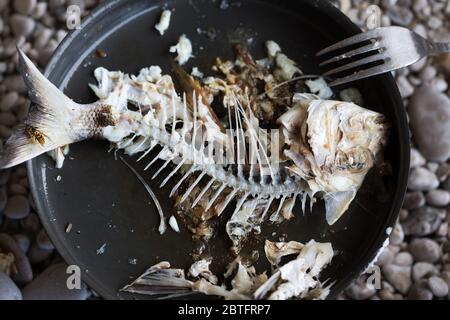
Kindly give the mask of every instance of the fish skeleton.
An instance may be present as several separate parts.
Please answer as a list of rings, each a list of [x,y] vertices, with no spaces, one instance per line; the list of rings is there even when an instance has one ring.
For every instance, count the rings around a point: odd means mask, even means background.
[[[185,200],[205,176],[209,180],[192,204],[196,205],[209,189],[214,189],[205,210],[211,208],[219,196],[226,191],[226,196],[217,212],[218,216],[235,199],[237,203],[232,217],[236,216],[243,205],[251,199],[265,199],[266,206],[262,214],[263,218],[275,200],[280,201],[275,216],[281,211],[285,202],[289,200],[293,206],[298,196],[304,202],[307,197],[313,198],[317,194],[322,194],[326,204],[328,223],[333,224],[345,212],[386,141],[388,127],[383,115],[346,102],[322,100],[316,96],[309,94],[296,95],[295,103],[278,121],[283,143],[280,149],[285,159],[272,166],[269,153],[264,147],[259,136],[261,129],[257,119],[243,96],[228,91],[224,104],[228,111],[229,126],[236,134],[230,138],[203,95],[193,87],[192,94],[177,95],[171,76],[162,74],[159,67],[143,68],[136,77],[119,72],[111,72],[103,68],[97,68],[94,74],[98,82],[98,86],[90,85],[100,100],[90,104],[80,104],[73,101],[46,79],[24,53],[19,48],[19,65],[33,105],[24,124],[16,128],[6,143],[0,157],[0,168],[12,167],[44,153],[70,144],[89,139],[106,139],[119,149],[130,155],[142,153],[138,161],[144,159],[157,146],[163,148],[144,169],[150,168],[159,159],[165,162],[152,178],[156,178],[169,163],[175,163],[175,167],[161,184],[161,188],[178,172],[189,166],[172,190],[170,196],[174,195],[183,183],[191,176],[199,174],[194,183],[187,187],[181,201]],[[231,165],[217,161],[217,156],[208,146],[219,144],[232,153],[234,159],[245,159]]]

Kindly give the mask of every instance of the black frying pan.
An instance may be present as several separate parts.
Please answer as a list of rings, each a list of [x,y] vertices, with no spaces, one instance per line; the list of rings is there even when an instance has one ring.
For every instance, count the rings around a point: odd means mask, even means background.
[[[58,48],[47,68],[46,75],[68,95],[80,103],[94,102],[95,98],[87,85],[94,82],[93,71],[99,66],[136,74],[143,66],[160,65],[166,73],[171,71],[168,49],[183,32],[193,41],[195,58],[186,65],[187,71],[194,65],[205,71],[209,70],[216,56],[233,58],[230,40],[240,36],[243,41],[253,37],[250,49],[255,58],[264,57],[263,42],[272,39],[279,43],[287,55],[299,63],[306,74],[320,73],[315,55],[319,50],[360,30],[326,0],[268,1],[247,0],[237,3],[230,1],[230,7],[225,10],[219,9],[219,1],[195,1],[115,0],[106,3],[85,19],[80,29],[70,34]],[[118,290],[138,276],[148,267],[159,261],[167,260],[177,267],[188,267],[192,261],[189,255],[193,247],[189,232],[184,227],[179,235],[169,230],[163,237],[157,232],[158,216],[143,187],[123,163],[115,159],[106,142],[90,141],[71,146],[70,155],[61,170],[54,169],[54,162],[44,155],[28,162],[30,183],[38,211],[45,227],[58,250],[67,262],[81,266],[83,280],[106,299],[132,298]],[[386,230],[394,224],[403,200],[409,167],[409,136],[405,112],[395,83],[390,74],[360,81],[357,85],[363,93],[367,107],[385,114],[393,126],[386,157],[392,166],[392,175],[383,176],[376,169],[371,172],[350,208],[343,218],[330,228],[326,222],[322,202],[315,206],[313,211],[302,215],[298,207],[295,219],[278,227],[264,226],[264,236],[275,241],[280,234],[288,234],[288,239],[304,242],[314,238],[318,241],[331,241],[337,253],[331,265],[325,271],[322,277],[335,281],[330,297],[334,297],[362,272],[373,259],[387,237]],[[212,242],[212,254],[217,257],[213,266],[215,271],[222,271],[227,260],[223,254],[230,244],[223,231]],[[162,38],[154,29],[163,5],[175,9],[169,30]],[[171,185],[159,190],[159,180],[150,183],[168,216],[173,212],[173,200],[167,197]],[[198,27],[205,29],[214,27],[218,34],[213,41],[195,31]],[[95,54],[98,48],[107,53],[107,57],[102,58]],[[262,269],[267,266],[262,255],[257,268]],[[153,171],[142,174],[150,181]],[[65,226],[72,223],[72,230],[66,234]],[[104,254],[96,251],[106,243]],[[135,166],[142,173],[143,163]]]

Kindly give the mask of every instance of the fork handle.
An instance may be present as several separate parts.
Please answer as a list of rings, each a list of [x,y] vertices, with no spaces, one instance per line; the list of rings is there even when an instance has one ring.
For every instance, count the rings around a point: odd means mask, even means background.
[[[437,55],[446,53],[450,53],[450,43],[446,43],[440,42],[442,43],[434,43],[432,44],[430,54],[433,55]]]

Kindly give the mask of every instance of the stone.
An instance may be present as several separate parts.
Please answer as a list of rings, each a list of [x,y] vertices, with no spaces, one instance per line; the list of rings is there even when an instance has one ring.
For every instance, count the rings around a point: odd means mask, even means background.
[[[18,36],[16,37],[22,36],[26,37],[30,35],[33,31],[35,27],[35,22],[32,18],[19,14],[13,14],[10,19],[10,22],[11,28],[15,36]]]
[[[406,295],[411,285],[411,267],[399,266],[392,264],[383,267],[382,270],[383,275],[389,283],[391,283],[393,287],[401,293]]]
[[[9,198],[7,205],[4,212],[5,216],[6,216],[11,219],[22,219],[26,217],[27,217],[30,212],[30,205],[27,197],[20,195],[16,195],[18,196],[13,196]]]
[[[430,263],[426,262],[418,262],[414,264],[412,271],[412,277],[415,283],[416,282],[417,282],[423,278],[427,277],[436,273],[436,269],[434,265]]]
[[[27,254],[30,262],[33,265],[39,264],[47,260],[52,254],[54,250],[50,250],[42,249],[36,244],[38,243],[33,243],[35,244],[32,244]]]
[[[438,190],[433,190],[428,193],[426,197],[426,200],[429,205],[440,207],[445,207],[449,205],[450,203],[450,192],[446,190],[440,190],[436,189]]]
[[[441,298],[446,297],[449,293],[449,287],[448,285],[443,279],[436,276],[435,276],[428,278],[428,285],[430,290],[433,294],[436,297]]]
[[[9,127],[13,127],[17,122],[17,120],[15,116],[12,112],[1,112],[0,115],[0,125],[3,125]]]
[[[411,170],[408,182],[408,189],[415,191],[429,191],[435,189],[439,186],[439,181],[435,174],[427,169],[422,167],[418,168],[414,168]]]
[[[421,236],[425,236],[433,233],[437,231],[443,220],[446,216],[446,211],[443,209],[434,208],[430,207],[424,207],[411,211],[407,219],[402,222],[403,229],[406,235]]]
[[[50,266],[34,279],[34,281],[29,284],[23,289],[22,293],[25,300],[85,300],[88,296],[88,292],[85,284],[83,282],[80,289],[69,290],[66,283],[68,276],[66,272],[68,266],[64,263],[59,263]]]
[[[53,244],[49,238],[45,230],[43,228],[38,234],[37,239],[36,237],[36,242],[40,249],[47,250],[52,250],[55,248]]]
[[[5,188],[4,187],[0,187],[0,212],[2,212],[6,206],[7,202],[7,193]]]
[[[450,98],[428,85],[418,89],[411,98],[409,103],[408,110],[413,137],[421,152],[428,160],[432,160],[440,162],[446,161],[450,156]]]
[[[17,92],[13,91],[12,91],[10,92],[9,92],[2,97],[0,101],[0,111],[10,111],[16,104],[18,100],[19,96]]]
[[[31,266],[27,257],[21,249],[13,238],[7,234],[3,233],[0,233],[0,248],[5,252],[9,252],[13,254],[15,258],[15,265],[17,269],[18,273],[13,276],[14,281],[19,284],[24,284],[28,283],[32,280],[33,276],[33,272],[32,271]]]
[[[408,252],[402,252],[398,253],[394,260],[394,264],[401,266],[412,266],[412,265],[414,261],[412,255]]]
[[[411,286],[411,287],[408,293],[407,298],[410,300],[432,300],[433,296],[432,292],[428,289],[428,286],[427,281],[420,281]]]
[[[39,218],[35,213],[31,213],[28,217],[21,221],[21,225],[24,231],[34,236],[36,236],[41,229],[41,224]]]
[[[413,95],[414,91],[414,88],[405,76],[401,76],[397,78],[397,85],[401,95],[403,99],[408,98]]]
[[[426,201],[425,197],[423,193],[419,191],[414,191],[416,192],[408,192],[405,196],[403,207],[404,208],[408,210],[417,209],[425,205]]]
[[[413,256],[416,261],[433,263],[437,262],[440,258],[442,252],[441,248],[437,242],[433,240],[426,238],[418,238],[411,241],[409,245],[409,250]]]
[[[394,255],[392,251],[387,248],[385,249],[384,249],[378,258],[376,262],[377,265],[381,267],[385,265],[392,264],[394,260]]]
[[[359,300],[366,300],[374,296],[376,292],[376,289],[372,286],[369,287],[364,281],[358,281],[348,287],[345,291],[346,295],[352,299]]]
[[[397,223],[394,228],[393,231],[390,236],[390,243],[393,245],[400,245],[404,240],[405,235],[404,232],[403,228],[401,224]]]
[[[29,237],[24,234],[15,234],[13,237],[15,240],[17,244],[25,254],[27,253],[30,247],[31,243]]]
[[[35,7],[37,2],[36,0],[14,0],[14,3],[13,1],[15,11],[21,14],[27,15],[31,13]]]
[[[20,290],[17,286],[11,279],[8,275],[1,271],[0,272],[0,300],[22,300],[22,294]]]
[[[25,94],[26,92],[26,87],[24,82],[21,76],[17,74],[13,74],[15,75],[10,75],[6,77],[5,76],[4,83],[6,87],[9,91],[16,91],[14,92]]]

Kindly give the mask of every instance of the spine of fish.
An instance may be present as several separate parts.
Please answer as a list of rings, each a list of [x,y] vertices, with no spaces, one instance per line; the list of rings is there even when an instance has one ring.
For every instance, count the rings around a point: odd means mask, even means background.
[[[87,139],[99,137],[101,128],[114,123],[108,106],[97,104],[82,105],[76,103],[66,96],[60,90],[41,74],[37,68],[19,48],[19,68],[28,89],[28,93],[32,103],[30,112],[24,124],[17,127],[7,141],[1,153],[0,162],[0,169],[9,168],[31,159],[39,155],[62,146]]]

